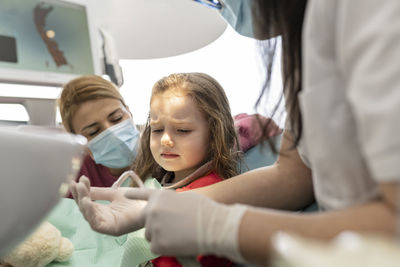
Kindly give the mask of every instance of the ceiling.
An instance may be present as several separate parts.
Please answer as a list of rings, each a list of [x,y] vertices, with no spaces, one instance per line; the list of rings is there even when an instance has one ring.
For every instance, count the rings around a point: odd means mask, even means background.
[[[97,27],[101,27],[113,36],[118,53],[119,59],[146,59],[168,57],[183,54],[203,47],[217,39],[226,29],[227,24],[217,10],[205,6],[191,0],[77,0],[88,3],[90,10],[90,15]]]

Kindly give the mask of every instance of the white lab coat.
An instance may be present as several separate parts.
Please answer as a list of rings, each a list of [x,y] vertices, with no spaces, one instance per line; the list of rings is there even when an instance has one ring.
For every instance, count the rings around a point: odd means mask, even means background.
[[[324,209],[333,209],[346,207],[378,197],[377,183],[393,181],[400,178],[400,0],[309,0],[303,30],[303,90],[300,96],[300,102],[303,118],[303,137],[299,145],[299,152],[303,159],[312,169],[315,195],[319,205]]]

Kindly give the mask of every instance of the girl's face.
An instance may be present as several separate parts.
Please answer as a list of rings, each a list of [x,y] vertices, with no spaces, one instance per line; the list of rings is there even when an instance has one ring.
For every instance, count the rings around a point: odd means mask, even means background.
[[[77,110],[72,120],[72,125],[75,133],[80,134],[86,137],[89,141],[108,128],[121,122],[127,119],[131,118],[130,112],[119,100],[111,98],[100,99],[90,100],[83,103],[80,106]]]
[[[174,182],[177,182],[193,172],[201,165],[206,156],[209,144],[209,129],[207,121],[196,105],[190,97],[174,90],[169,90],[153,97],[150,106],[150,125],[151,129],[150,140],[150,148],[154,159],[161,167],[168,171],[173,171],[175,174]]]

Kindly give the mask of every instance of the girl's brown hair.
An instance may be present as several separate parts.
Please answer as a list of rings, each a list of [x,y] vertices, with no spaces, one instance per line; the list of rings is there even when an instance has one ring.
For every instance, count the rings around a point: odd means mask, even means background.
[[[60,98],[58,99],[58,103],[63,125],[66,131],[73,133],[75,133],[72,124],[72,120],[80,105],[85,102],[91,100],[107,98],[111,98],[119,100],[126,108],[126,105],[116,86],[110,82],[97,75],[85,75],[72,80],[64,85]]]
[[[186,93],[197,104],[197,108],[202,112],[208,122],[209,130],[209,145],[208,152],[203,163],[211,161],[213,169],[218,175],[224,178],[229,178],[238,174],[238,162],[240,158],[238,151],[238,141],[234,126],[234,122],[232,117],[228,100],[222,87],[215,79],[204,73],[181,73],[177,74],[172,74],[159,80],[153,87],[150,103],[155,96],[172,89],[176,89]],[[150,149],[150,136],[151,132],[148,118],[142,135],[140,149],[137,159],[137,163],[135,171],[142,179],[148,178],[150,176],[160,180],[167,171],[161,168],[155,161],[152,156]]]

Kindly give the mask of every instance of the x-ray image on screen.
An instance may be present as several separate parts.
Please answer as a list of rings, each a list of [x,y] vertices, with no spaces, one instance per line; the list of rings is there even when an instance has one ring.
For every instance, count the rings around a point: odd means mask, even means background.
[[[87,6],[71,1],[49,0],[0,0],[0,73],[0,79],[8,81],[5,73],[11,73],[11,80],[17,80],[19,75],[22,81],[25,74],[15,75],[11,70],[30,72],[28,76],[34,76],[36,72],[52,74],[67,74],[66,78],[59,75],[61,83],[72,75],[92,74],[97,73],[95,63],[93,49],[94,45],[91,37],[87,10]]]

